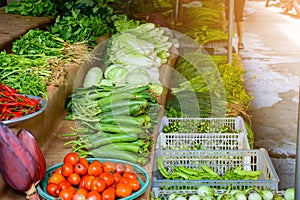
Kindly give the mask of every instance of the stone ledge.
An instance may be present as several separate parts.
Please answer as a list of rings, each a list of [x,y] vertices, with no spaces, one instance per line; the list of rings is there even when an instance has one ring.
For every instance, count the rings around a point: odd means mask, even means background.
[[[23,16],[15,14],[6,14],[3,7],[0,10],[0,25],[1,23],[0,30],[0,50],[6,50],[8,53],[11,49],[11,46],[14,41],[19,38],[31,29],[40,28],[42,29],[49,25],[53,24],[55,18],[53,17],[39,17]]]

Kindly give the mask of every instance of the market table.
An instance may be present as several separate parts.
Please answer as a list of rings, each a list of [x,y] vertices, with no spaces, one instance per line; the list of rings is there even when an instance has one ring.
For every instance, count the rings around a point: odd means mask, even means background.
[[[67,76],[64,84],[59,86],[48,86],[47,90],[48,96],[48,105],[44,112],[37,116],[21,124],[11,127],[14,133],[17,133],[21,128],[25,128],[29,130],[34,134],[38,141],[44,154],[48,167],[55,165],[62,162],[63,158],[68,152],[72,151],[72,147],[64,144],[74,138],[62,136],[65,134],[72,133],[71,128],[76,128],[74,121],[63,120],[67,113],[64,106],[67,98],[72,92],[76,88],[81,86],[84,77],[88,70],[99,63],[86,61],[81,64],[76,63],[72,63],[66,66]],[[160,74],[164,75],[159,77],[163,86],[163,91],[161,96],[158,100],[162,106],[165,106],[168,96],[168,90],[171,79],[171,74],[177,58],[178,53],[176,47],[171,47],[171,55],[167,64],[160,67]],[[25,198],[24,194],[15,191],[6,185],[2,178],[0,180],[0,194],[6,199],[12,199],[16,200]],[[154,156],[154,151],[155,145],[153,145],[151,154],[148,163],[144,166],[143,166],[148,173],[151,178],[152,176],[152,168]],[[139,199],[149,199],[151,189],[151,185],[148,189]],[[97,52],[102,52],[105,45],[101,45],[101,42],[94,50]],[[152,133],[154,144],[156,143],[157,132]],[[100,41],[104,43],[107,41],[105,39]]]

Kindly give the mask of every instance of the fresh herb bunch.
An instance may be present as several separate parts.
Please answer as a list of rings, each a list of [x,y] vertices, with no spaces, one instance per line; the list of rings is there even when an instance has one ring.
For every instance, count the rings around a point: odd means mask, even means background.
[[[127,15],[121,14],[116,16],[113,22],[114,26],[114,32],[119,33],[125,31],[129,29],[131,29],[135,28],[140,25],[140,21],[132,19],[129,19]]]
[[[5,7],[5,12],[8,13],[18,14],[26,16],[54,16],[57,14],[56,7],[57,9],[57,5],[53,2],[50,0],[21,0],[20,2],[14,1],[12,3]]]
[[[57,57],[61,56],[63,50],[65,45],[63,40],[57,36],[47,31],[45,31],[37,29],[34,29],[29,31],[25,34],[18,40],[16,40],[13,44],[12,48],[12,52],[18,55],[28,55],[29,58],[35,58],[43,56],[57,56]]]
[[[210,56],[200,52],[193,52],[185,54],[184,56],[179,58],[175,66],[176,72],[173,79],[172,92],[175,97],[173,103],[173,107],[181,101],[183,100],[189,102],[185,106],[180,104],[182,112],[190,117],[208,117],[212,115],[217,116],[224,115],[226,111],[225,100],[225,90],[219,70]]]
[[[110,30],[106,22],[100,19],[99,17],[82,15],[77,13],[74,11],[72,11],[72,16],[59,16],[57,17],[54,25],[50,27],[50,32],[57,35],[67,42],[68,43],[72,44],[78,42],[86,41],[90,43],[94,42],[96,37],[108,34]]]
[[[71,16],[72,16],[72,11],[74,11],[80,14],[90,16],[90,15],[94,16],[98,16],[100,15],[104,17],[109,16],[112,14],[113,10],[110,4],[113,3],[118,2],[118,0],[75,0],[77,1],[71,0],[66,0],[68,1],[62,0],[53,0],[55,1],[56,5],[60,5],[57,8],[58,15]]]
[[[207,25],[204,25],[199,28],[200,27],[191,27],[186,33],[186,35],[191,37],[192,38],[198,43],[202,46],[210,42],[223,40],[227,40],[228,38],[228,34],[222,30],[218,29],[209,29]]]
[[[243,105],[247,108],[248,108],[253,97],[249,94],[247,92],[244,87],[244,79],[243,77],[246,72],[244,69],[237,65],[223,64],[224,65],[219,65],[218,68],[222,76],[226,90],[226,93],[227,101],[231,103],[238,103]]]
[[[0,79],[2,83],[17,90],[22,94],[32,95],[36,96],[45,97],[47,96],[46,87],[47,85],[45,80],[47,76],[51,76],[51,72],[46,57],[43,57],[35,59],[29,59],[19,55],[9,54],[4,51],[0,52]]]

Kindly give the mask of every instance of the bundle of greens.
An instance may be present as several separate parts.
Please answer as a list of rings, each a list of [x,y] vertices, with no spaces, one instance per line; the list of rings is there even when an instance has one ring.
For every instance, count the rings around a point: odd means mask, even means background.
[[[230,116],[239,116],[237,115],[243,116],[249,119],[249,115],[246,112],[250,106],[250,102],[253,98],[253,96],[246,91],[244,87],[244,80],[243,75],[247,72],[239,66],[237,65],[236,65],[223,64],[218,66],[218,70],[219,70],[222,76],[222,81],[223,79],[225,90],[226,88],[226,99],[228,103],[227,108],[228,106],[227,114]]]
[[[228,34],[222,30],[216,29],[208,29],[208,25],[204,25],[200,27],[195,27],[195,26],[190,28],[186,33],[186,35],[191,37],[192,38],[198,43],[202,46],[210,42],[217,41],[227,40],[228,38]]]
[[[82,15],[77,13],[73,10],[71,16],[58,16],[55,21],[55,24],[49,28],[51,33],[56,34],[67,42],[71,44],[78,42],[82,42],[85,41],[90,42],[94,42],[96,37],[108,34],[110,31],[108,26],[107,23],[100,18],[99,17]]]
[[[5,12],[8,13],[18,14],[26,16],[54,16],[57,14],[56,7],[57,9],[57,5],[50,0],[23,0],[19,1],[14,1],[7,6],[5,8]]]
[[[225,107],[226,103],[225,90],[221,76],[217,67],[212,59],[209,55],[198,52],[193,52],[185,54],[183,57],[180,57],[175,66],[175,71],[173,79],[172,92],[175,98],[169,103],[175,108],[180,109],[183,114],[192,117],[197,117],[224,116],[226,111]],[[183,102],[184,100],[184,104],[179,102]]]
[[[51,75],[51,70],[48,64],[47,58],[43,57],[35,59],[30,59],[19,55],[9,54],[3,51],[4,52],[0,52],[0,79],[2,83],[15,89],[19,91],[20,93],[25,94],[43,97],[47,96],[46,88],[47,84],[46,85],[45,79]]]
[[[34,30],[30,30],[25,34],[18,40],[15,41],[12,46],[12,52],[18,55],[24,55],[24,56],[28,55],[29,58],[35,58],[43,56],[55,56],[60,57],[64,48],[65,45],[63,40],[55,35],[50,33],[50,32],[37,29],[32,29]]]
[[[75,11],[76,13],[88,16],[102,16],[102,20],[103,19],[107,16],[112,16],[110,15],[114,12],[110,4],[113,4],[119,1],[117,0],[75,0],[77,1],[71,0],[54,0],[55,1],[56,5],[60,5],[57,8],[58,15],[68,16],[72,16],[72,12]]]
[[[223,19],[222,21],[224,14],[224,6],[219,4],[216,5],[221,5],[216,8],[207,7],[203,6],[204,7],[196,7],[186,8],[185,12],[185,19],[187,23],[188,23],[190,28],[195,28],[199,27],[206,26],[210,29],[223,29]]]

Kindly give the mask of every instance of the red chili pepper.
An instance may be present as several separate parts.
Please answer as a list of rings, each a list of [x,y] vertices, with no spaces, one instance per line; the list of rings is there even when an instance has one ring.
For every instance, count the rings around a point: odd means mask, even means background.
[[[35,112],[41,108],[41,104],[39,100],[35,99],[32,99],[26,96],[21,94],[16,90],[5,85],[0,83],[0,113],[0,121],[3,120],[7,120],[21,117]]]

